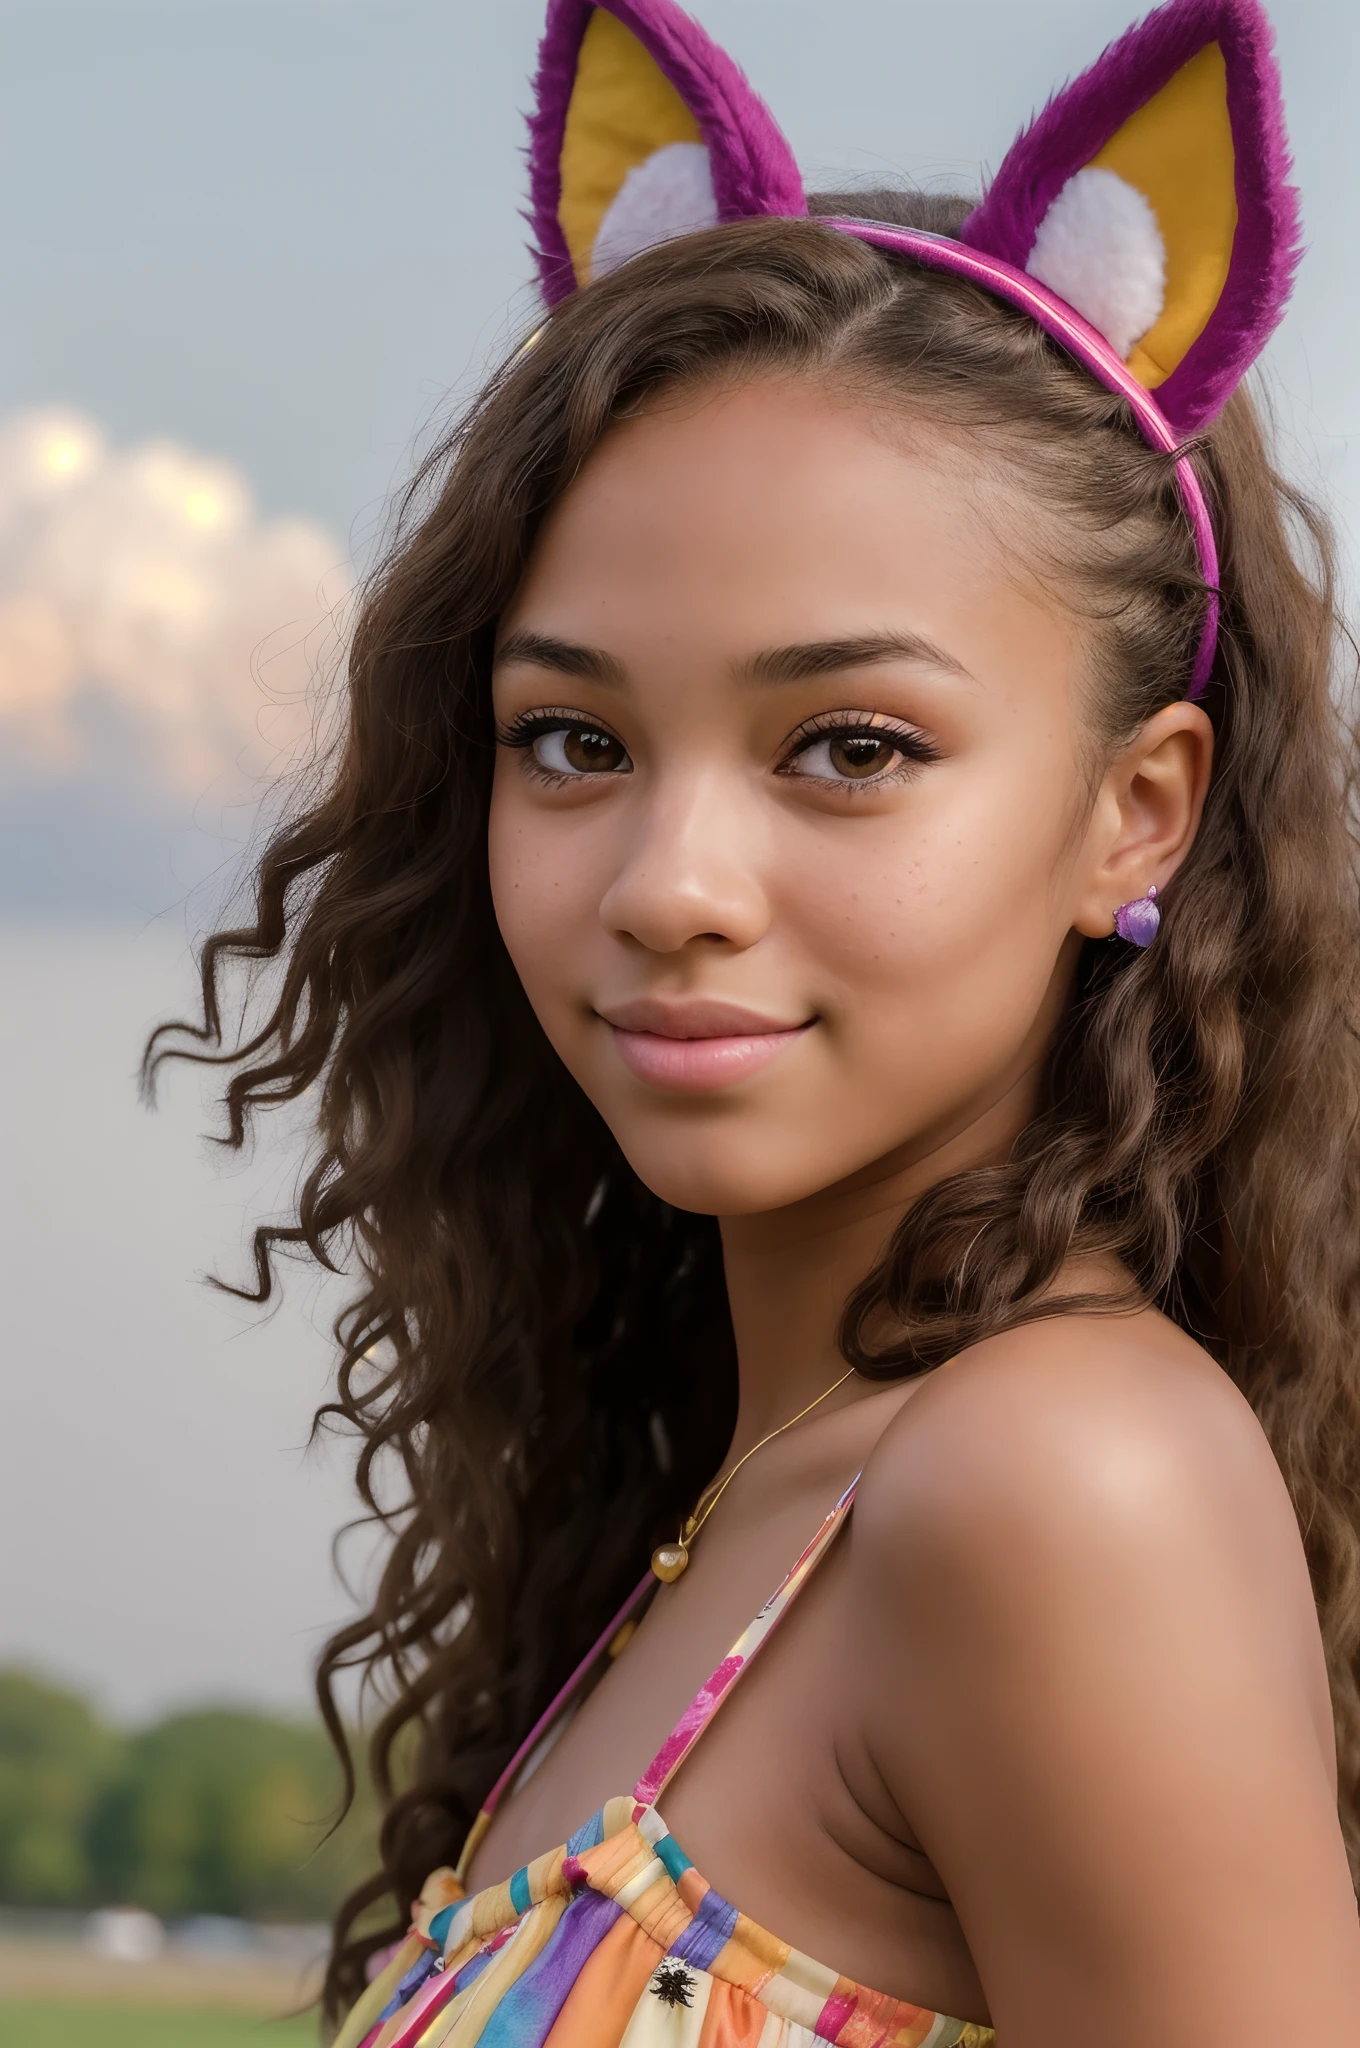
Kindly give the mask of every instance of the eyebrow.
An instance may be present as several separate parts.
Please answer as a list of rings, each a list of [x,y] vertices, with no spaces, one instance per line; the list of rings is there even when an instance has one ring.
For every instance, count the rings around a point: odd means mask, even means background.
[[[959,676],[967,673],[960,662],[925,636],[907,632],[890,632],[787,645],[763,651],[736,666],[738,680],[771,683],[796,682],[860,667],[903,660]],[[509,634],[496,653],[496,664],[522,663],[616,688],[627,682],[624,666],[607,651],[528,630],[519,630]]]
[[[960,676],[967,673],[960,662],[926,637],[911,632],[892,632],[796,644],[764,651],[739,666],[740,678],[760,682],[796,682],[853,668],[903,660]]]
[[[527,630],[510,633],[495,654],[496,665],[514,662],[544,668],[554,672],[617,687],[625,682],[625,672],[622,664],[606,651]]]

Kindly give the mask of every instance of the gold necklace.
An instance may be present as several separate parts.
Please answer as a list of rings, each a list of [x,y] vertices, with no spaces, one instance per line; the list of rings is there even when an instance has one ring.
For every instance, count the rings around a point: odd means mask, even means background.
[[[664,1583],[672,1583],[684,1573],[689,1563],[689,1548],[731,1481],[754,1454],[802,1420],[848,1381],[856,1370],[852,1367],[797,1414],[772,1431],[749,1449],[726,1476],[705,1489],[694,1510],[683,1524],[677,1543],[659,1545],[652,1555],[651,1569],[656,1578]]]

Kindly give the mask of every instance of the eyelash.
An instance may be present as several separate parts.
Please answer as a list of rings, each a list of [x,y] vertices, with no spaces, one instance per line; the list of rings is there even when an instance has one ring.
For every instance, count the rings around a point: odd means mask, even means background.
[[[792,764],[820,741],[828,738],[888,740],[896,746],[902,758],[895,768],[862,780],[818,777],[807,779],[852,792],[874,789],[897,783],[940,759],[940,751],[920,730],[892,719],[831,711],[810,718],[792,734],[775,773],[793,776]],[[561,706],[525,712],[497,727],[496,738],[499,745],[528,753],[527,772],[553,787],[589,778],[585,770],[571,775],[545,768],[531,754],[536,741],[548,733],[572,730],[597,732],[623,745],[614,734],[592,717]]]
[[[846,779],[831,786],[851,792],[879,789],[908,779],[920,769],[941,759],[940,750],[918,728],[889,718],[839,712],[816,714],[795,731],[776,772],[790,775],[790,764],[812,748],[817,741],[829,738],[890,741],[902,756],[896,766],[880,774],[863,780]],[[829,778],[808,778],[823,783]]]
[[[593,718],[567,708],[549,707],[519,714],[513,720],[497,726],[496,738],[498,745],[526,752],[525,769],[534,779],[553,787],[588,779],[584,773],[566,774],[545,768],[534,757],[531,750],[538,739],[552,732],[581,730],[600,733],[622,745],[615,735]]]
[[[608,731],[597,719],[566,707],[546,707],[520,713],[511,721],[496,724],[496,739],[498,744],[512,748],[524,748],[532,745],[533,741],[547,731],[578,727],[602,731]]]

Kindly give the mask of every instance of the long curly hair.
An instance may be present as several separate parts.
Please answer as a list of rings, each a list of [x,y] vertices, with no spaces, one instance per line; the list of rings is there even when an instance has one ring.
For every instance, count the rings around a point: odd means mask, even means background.
[[[338,1387],[317,1421],[358,1432],[358,1494],[389,1535],[373,1605],[331,1639],[319,1662],[320,1705],[353,1780],[334,1688],[356,1666],[377,1688],[367,1763],[385,1806],[380,1867],[340,1908],[325,1998],[332,2016],[358,1995],[367,1957],[399,1932],[428,1869],[450,1860],[511,1750],[720,1462],[736,1415],[734,1350],[714,1219],[672,1211],[637,1180],[600,1118],[549,1048],[510,966],[491,911],[485,844],[492,759],[489,672],[495,624],[519,582],[541,521],[613,423],[674,388],[770,374],[805,378],[978,447],[1006,486],[989,512],[1003,543],[1088,623],[1087,712],[1093,778],[1112,747],[1185,689],[1206,595],[1169,460],[1145,445],[1126,410],[1021,314],[965,283],[890,256],[811,220],[752,220],[693,235],[636,259],[568,300],[503,368],[414,479],[356,617],[338,743],[320,784],[273,833],[254,872],[251,915],[203,946],[200,1022],[162,1028],[146,1049],[148,1082],[168,1055],[223,1064],[228,1142],[240,1146],[257,1111],[311,1094],[318,1145],[293,1216],[254,1233],[255,1300],[269,1299],[280,1252],[343,1265],[357,1289],[337,1324]],[[1144,955],[1095,941],[1085,946],[1039,1110],[1006,1164],[955,1174],[920,1198],[845,1308],[844,1355],[869,1378],[914,1374],[986,1335],[1059,1311],[1050,1286],[1067,1258],[1098,1249],[1122,1260],[1137,1298],[1158,1303],[1205,1346],[1253,1402],[1291,1487],[1331,1665],[1347,1841],[1360,1852],[1360,1181],[1360,902],[1351,826],[1356,737],[1336,707],[1343,650],[1326,523],[1273,469],[1254,405],[1241,393],[1193,451],[1222,547],[1222,636],[1210,696],[1217,765],[1199,838],[1165,896],[1162,934]],[[812,204],[951,232],[969,201],[857,192]],[[234,963],[268,964],[266,1015],[224,1044],[223,988]]]

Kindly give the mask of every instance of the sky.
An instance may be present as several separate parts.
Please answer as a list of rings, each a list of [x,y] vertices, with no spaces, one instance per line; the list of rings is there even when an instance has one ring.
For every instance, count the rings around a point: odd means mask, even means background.
[[[320,1627],[345,1611],[328,1544],[349,1506],[346,1452],[300,1450],[329,1366],[325,1324],[335,1302],[296,1273],[283,1311],[265,1323],[202,1285],[205,1269],[238,1270],[247,1219],[282,1199],[296,1169],[296,1144],[276,1135],[238,1172],[200,1141],[208,1109],[185,1078],[156,1117],[138,1107],[132,1077],[142,1032],[190,997],[193,943],[233,885],[256,798],[305,748],[310,713],[338,663],[349,592],[377,552],[393,491],[535,311],[523,226],[522,118],[541,15],[540,0],[0,0],[0,1148],[0,1252],[9,1318],[0,1455],[0,1657],[23,1656],[81,1684],[125,1717],[208,1696],[299,1706]],[[745,67],[789,134],[810,185],[907,177],[935,187],[974,186],[1032,108],[1128,23],[1128,0],[976,0],[965,10],[874,0],[693,0],[702,21]],[[1360,524],[1357,203],[1360,199],[1360,9],[1344,0],[1277,0],[1275,17],[1310,254],[1267,370],[1288,469],[1333,498],[1351,555]]]

